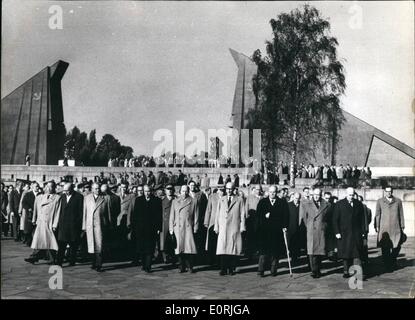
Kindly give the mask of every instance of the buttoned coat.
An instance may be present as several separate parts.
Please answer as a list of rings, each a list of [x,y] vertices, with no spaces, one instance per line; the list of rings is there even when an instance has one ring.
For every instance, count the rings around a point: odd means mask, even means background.
[[[162,206],[160,198],[152,196],[151,195],[148,201],[144,196],[136,197],[131,219],[131,225],[133,241],[135,245],[136,252],[140,254],[153,254],[155,251],[157,239],[157,231],[161,231],[162,227]]]
[[[245,223],[245,210],[243,198],[234,195],[228,208],[228,196],[224,196],[219,200],[214,229],[218,236],[216,255],[241,255],[242,251],[242,237],[241,233],[246,230]]]
[[[344,259],[359,258],[363,258],[363,237],[365,236],[366,224],[366,218],[363,206],[361,202],[355,199],[352,200],[353,206],[349,204],[349,203],[346,197],[335,204],[333,216],[333,228],[334,234],[340,234],[341,238],[337,240],[338,257]]]
[[[258,247],[260,254],[279,256],[285,255],[285,246],[283,232],[283,228],[288,228],[288,206],[286,201],[277,197],[273,206],[269,198],[264,198],[260,200],[257,207],[258,227],[257,231],[258,239]]]
[[[21,213],[20,230],[21,230],[26,234],[31,233],[33,229],[32,219],[33,215],[34,205],[36,194],[31,190],[23,193],[21,200]]]
[[[209,196],[205,215],[204,224],[204,225],[208,230],[213,227],[214,228],[220,197],[218,193],[214,193]],[[208,250],[209,244],[209,232],[207,232],[206,237],[205,251],[206,250]]]
[[[175,198],[174,196],[170,199],[167,198],[167,196],[163,198],[162,203],[162,229],[160,233],[160,237],[159,246],[160,244],[159,250],[164,251],[166,250],[166,243],[169,235],[169,231],[170,215],[172,203]]]
[[[111,226],[111,215],[109,201],[104,196],[100,195],[95,199],[92,193],[84,197],[83,219],[82,230],[86,231],[88,250],[89,253],[101,253],[105,247],[108,233]]]
[[[193,234],[198,231],[199,221],[198,208],[196,202],[190,196],[185,198],[179,197],[173,200],[172,202],[170,215],[169,228],[170,233],[174,233],[177,242],[177,246],[175,249],[175,254],[196,254],[197,252]]]
[[[83,215],[83,211],[84,197],[79,193],[74,190],[68,202],[67,197],[64,193],[61,197],[61,203],[59,216],[58,221],[58,241],[67,242],[77,242],[79,241],[82,229]]]
[[[317,207],[313,200],[303,200],[300,205],[299,217],[300,219],[300,225],[303,220],[307,230],[307,253],[310,255],[326,255],[326,239],[327,217],[330,212],[331,206],[327,201],[321,199],[320,208]]]
[[[34,209],[33,213],[32,222],[36,223],[36,227],[32,241],[31,248],[36,249],[45,249],[58,250],[58,245],[52,228],[57,228],[60,208],[60,195],[56,194],[44,194],[36,197],[34,205]]]
[[[375,226],[378,231],[378,245],[384,242],[380,241],[388,242],[393,248],[397,247],[401,238],[402,229],[405,227],[403,209],[401,200],[395,197],[392,197],[392,201],[390,202],[384,197],[377,201],[376,208],[375,222]],[[389,237],[390,241],[387,240]]]

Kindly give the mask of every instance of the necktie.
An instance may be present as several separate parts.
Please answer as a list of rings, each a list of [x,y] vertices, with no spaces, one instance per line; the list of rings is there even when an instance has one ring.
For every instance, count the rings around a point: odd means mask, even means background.
[[[271,200],[271,205],[273,206],[275,201],[276,200]]]
[[[231,197],[228,197],[228,208],[230,206],[231,202],[232,198],[231,200]]]

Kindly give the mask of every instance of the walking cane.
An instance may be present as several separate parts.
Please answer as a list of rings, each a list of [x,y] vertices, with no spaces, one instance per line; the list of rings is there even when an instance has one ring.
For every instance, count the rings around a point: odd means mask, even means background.
[[[284,240],[286,249],[288,263],[289,267],[290,277],[292,277],[293,276],[291,267],[289,251],[288,246],[286,234],[286,230],[283,229]]]

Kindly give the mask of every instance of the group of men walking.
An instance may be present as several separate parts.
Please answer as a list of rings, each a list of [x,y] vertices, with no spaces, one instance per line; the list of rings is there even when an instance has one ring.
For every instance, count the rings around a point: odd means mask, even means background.
[[[38,193],[39,185],[33,182],[24,195],[15,190],[4,195],[2,186],[2,211],[24,221],[29,226],[23,227],[23,235],[34,250],[26,262],[35,263],[40,259],[48,258],[50,263],[62,265],[66,256],[70,265],[75,265],[78,250],[83,248],[81,239],[85,239],[84,250],[92,255],[92,268],[99,272],[103,272],[102,265],[108,251],[115,253],[125,250],[132,244],[134,265],[141,264],[143,271],[150,272],[155,253],[159,252],[164,263],[178,263],[180,272],[195,272],[194,266],[197,262],[220,266],[220,275],[235,275],[239,257],[245,254],[249,259],[258,258],[258,276],[264,276],[266,269],[270,266],[271,276],[277,276],[279,260],[290,255],[294,264],[301,255],[301,248],[305,246],[312,278],[321,277],[321,261],[331,251],[337,251],[337,258],[343,259],[344,277],[349,277],[349,270],[352,265],[362,266],[362,262],[367,258],[367,237],[371,220],[370,210],[358,199],[353,188],[347,188],[347,196],[333,204],[330,197],[323,198],[321,189],[315,188],[312,192],[294,193],[290,202],[276,186],[269,186],[266,196],[262,196],[261,185],[254,186],[246,199],[231,182],[211,192],[210,187],[201,192],[194,181],[182,186],[177,197],[173,185],[166,185],[163,193],[154,194],[148,185],[139,186],[136,194],[130,194],[127,183],[122,183],[117,194],[112,192],[106,184],[93,183],[90,193],[80,194],[70,182],[64,184],[62,193],[57,195],[55,182],[51,181],[45,186],[43,195]],[[378,235],[378,244],[382,249],[382,255],[388,269],[396,268],[396,260],[404,239],[404,218],[401,200],[393,196],[393,191],[390,187],[385,189],[385,196],[377,201],[374,225]],[[15,202],[20,203],[23,210],[16,208]]]

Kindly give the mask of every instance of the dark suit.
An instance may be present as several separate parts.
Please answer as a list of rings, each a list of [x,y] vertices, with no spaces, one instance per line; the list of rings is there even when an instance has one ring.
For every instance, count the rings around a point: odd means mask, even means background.
[[[352,261],[354,265],[361,265],[361,261],[363,254],[363,238],[365,234],[366,226],[366,219],[363,205],[359,201],[354,199],[352,200],[353,206],[351,206],[346,198],[337,202],[334,209],[333,220],[333,229],[335,234],[341,234],[341,239],[337,240],[338,246],[338,257],[343,259],[344,263],[344,273],[347,274]]]
[[[18,241],[21,239],[20,234],[20,217],[18,212],[19,210],[19,206],[23,190],[19,192],[15,189],[9,193],[8,201],[9,203],[9,213],[13,212],[14,213],[12,218],[13,234],[16,241]]]
[[[82,228],[83,210],[83,205],[84,197],[79,193],[74,191],[68,202],[66,194],[61,196],[61,209],[59,215],[57,234],[57,238],[59,247],[57,260],[58,264],[62,264],[67,245],[69,244],[70,250],[70,263],[75,265],[77,247],[80,241],[80,237]]]
[[[271,271],[272,275],[276,275],[279,258],[285,253],[285,246],[283,233],[282,229],[288,227],[288,206],[286,201],[277,197],[275,200],[274,205],[271,204],[271,200],[268,198],[261,199],[258,203],[257,209],[258,225],[258,246],[260,255],[259,260],[258,272],[263,274],[266,257],[270,256],[272,261],[271,264]],[[267,213],[269,213],[269,217],[267,219]]]
[[[131,218],[131,225],[133,240],[137,254],[141,255],[144,271],[150,271],[151,267],[152,255],[154,254],[157,240],[157,231],[162,231],[162,208],[161,199],[151,196],[148,201],[142,196],[135,199],[134,207]]]
[[[4,235],[7,236],[8,232],[8,226],[7,215],[8,197],[7,193],[3,190],[1,190],[1,210],[2,218],[1,216],[2,230],[0,231],[4,232]]]
[[[21,219],[24,219],[23,224],[21,223],[23,227],[24,238],[25,242],[28,246],[30,246],[32,239],[32,229],[33,231],[32,217],[34,208],[34,204],[36,196],[33,191],[30,191],[25,193],[22,197],[21,203],[22,205],[22,215]]]

